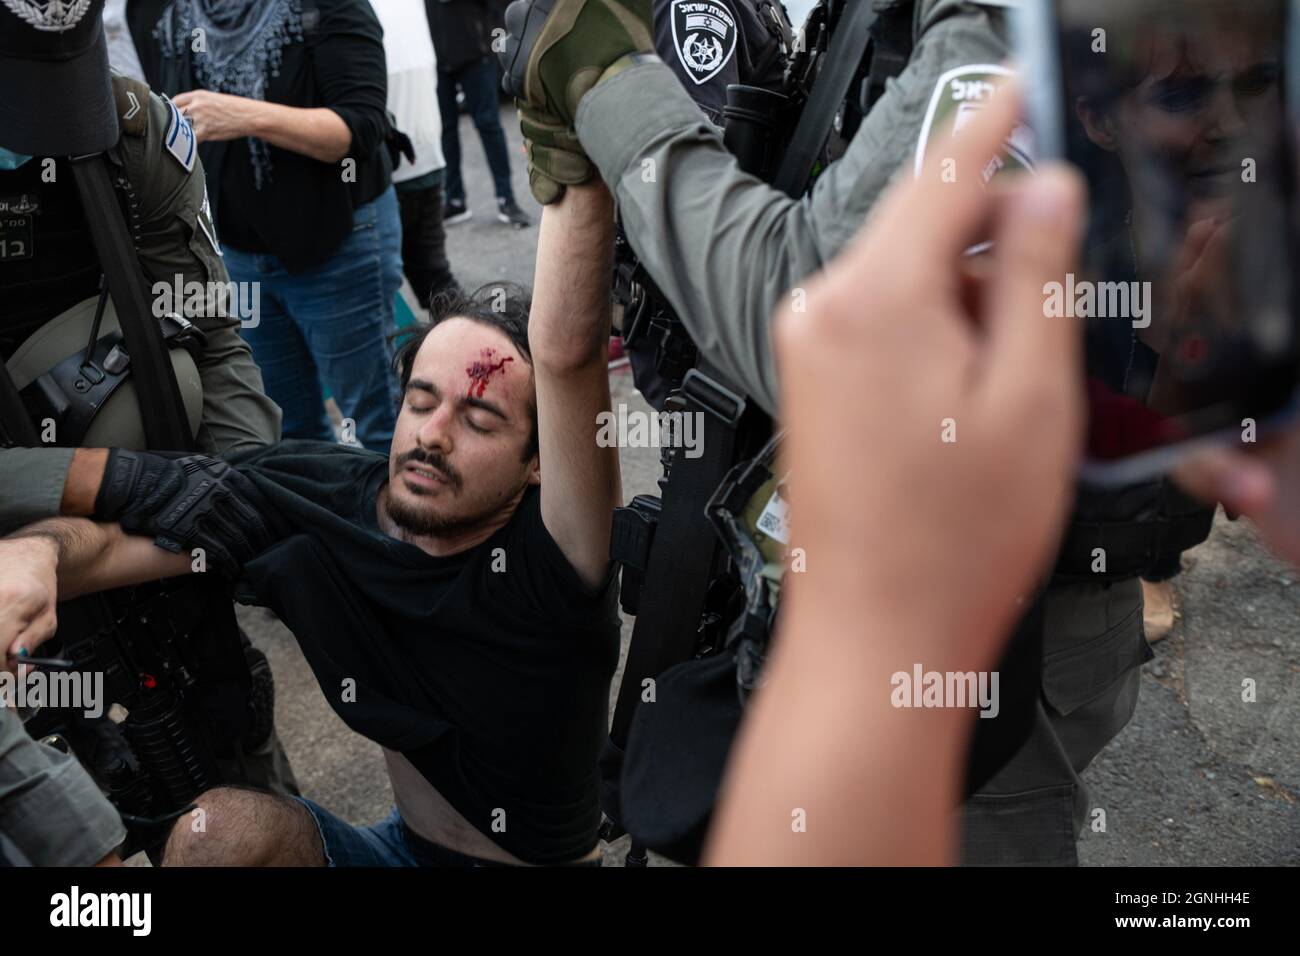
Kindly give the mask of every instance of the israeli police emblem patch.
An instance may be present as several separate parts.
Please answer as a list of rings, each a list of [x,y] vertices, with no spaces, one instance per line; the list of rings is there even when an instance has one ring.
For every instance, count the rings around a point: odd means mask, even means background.
[[[697,84],[703,84],[718,74],[726,65],[734,54],[737,37],[737,29],[735,19],[730,10],[718,0],[672,0],[670,10],[673,39],[678,58],[690,78]]]
[[[942,141],[947,135],[959,132],[995,97],[998,85],[1013,72],[1000,64],[970,64],[949,70],[939,77],[931,97],[920,132],[915,157],[914,174],[920,175],[927,154],[933,144]],[[1005,169],[1033,171],[1035,149],[1032,132],[1026,124],[1019,123],[1004,143],[1002,152],[991,159],[984,172],[985,181]]]

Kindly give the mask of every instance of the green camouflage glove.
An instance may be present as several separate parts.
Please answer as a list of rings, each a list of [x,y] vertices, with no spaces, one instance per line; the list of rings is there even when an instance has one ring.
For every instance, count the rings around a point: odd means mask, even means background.
[[[556,117],[531,107],[522,101],[516,101],[522,133],[526,142],[530,191],[541,205],[547,205],[559,201],[568,185],[578,185],[592,180],[597,174],[594,166],[585,154],[575,133]]]
[[[633,54],[653,54],[652,0],[516,0],[506,9],[505,24],[509,35],[500,58],[504,71],[503,88],[507,93],[552,116],[569,129],[575,128],[575,118],[580,100],[616,63]]]

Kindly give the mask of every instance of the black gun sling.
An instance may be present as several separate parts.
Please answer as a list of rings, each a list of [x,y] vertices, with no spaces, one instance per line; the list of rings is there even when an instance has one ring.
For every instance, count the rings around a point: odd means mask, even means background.
[[[720,545],[704,511],[709,500],[734,462],[737,425],[746,409],[746,401],[715,368],[703,360],[686,375],[681,391],[686,403],[682,414],[704,413],[699,458],[677,455],[663,491],[663,505],[653,535],[643,581],[640,601],[605,753],[601,756],[605,770],[601,798],[602,808],[611,819],[619,822],[621,798],[617,781],[632,722],[647,679],[656,679],[670,666],[690,659],[695,653],[706,594]]]
[[[790,143],[779,167],[773,184],[776,189],[795,199],[800,198],[806,189],[816,159],[828,137],[836,114],[848,91],[849,86],[867,48],[871,28],[877,17],[874,0],[850,0],[849,8],[842,14],[842,22],[838,25],[808,100],[801,113]]]
[[[144,279],[132,237],[128,231],[103,153],[73,158],[72,166],[88,226],[117,314],[125,345],[133,366],[133,377],[148,448],[155,451],[192,449],[193,442],[184,413],[184,406],[159,324],[148,301]]]
[[[702,358],[683,383],[686,413],[705,412],[701,457],[694,459],[677,456],[663,493],[663,499],[640,594],[659,596],[660,600],[640,602],[603,763],[607,768],[601,807],[616,822],[619,818],[620,793],[611,777],[616,775],[646,679],[656,679],[665,669],[694,656],[709,578],[721,545],[706,517],[706,505],[734,463],[737,426],[746,402],[719,371]],[[802,195],[816,159],[867,45],[869,30],[876,16],[871,0],[859,0],[843,15],[848,18],[835,35],[829,55],[778,171],[775,186],[793,197]]]

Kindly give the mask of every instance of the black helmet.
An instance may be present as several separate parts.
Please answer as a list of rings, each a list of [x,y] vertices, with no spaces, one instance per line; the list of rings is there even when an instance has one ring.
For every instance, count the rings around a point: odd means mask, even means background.
[[[111,88],[107,50],[102,20],[104,0],[0,0],[0,146],[27,155],[66,156],[101,152],[116,143],[119,137],[118,120]]]

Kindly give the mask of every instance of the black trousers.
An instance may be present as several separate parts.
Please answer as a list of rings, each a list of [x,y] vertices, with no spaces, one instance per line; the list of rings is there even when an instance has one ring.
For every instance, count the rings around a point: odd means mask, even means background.
[[[443,222],[443,186],[437,185],[423,190],[397,190],[402,230],[402,255],[404,272],[422,305],[427,307],[434,296],[456,285],[446,254],[446,237]]]
[[[1052,582],[1045,592],[1040,692],[1032,732],[1014,756],[968,799],[962,809],[963,825],[962,862],[966,865],[1078,865],[1077,836],[1087,824],[1096,832],[1105,831],[1107,807],[1097,805],[1081,777],[1086,767],[1127,724],[1135,711],[1141,680],[1141,665],[1152,658],[1143,630],[1142,593],[1136,577],[1112,582]]]
[[[459,134],[459,114],[456,98],[457,88],[464,92],[466,109],[476,128],[491,172],[497,199],[514,201],[511,181],[508,142],[500,119],[499,78],[495,57],[489,56],[449,71],[439,70],[438,95],[442,124],[442,147],[446,162],[446,195],[453,200],[465,201],[466,197],[461,171],[461,146]]]

